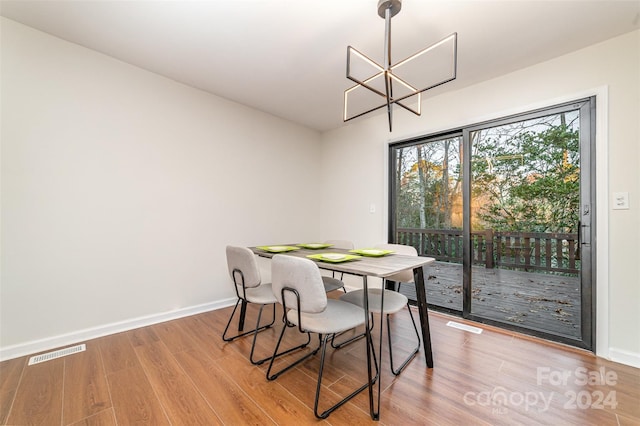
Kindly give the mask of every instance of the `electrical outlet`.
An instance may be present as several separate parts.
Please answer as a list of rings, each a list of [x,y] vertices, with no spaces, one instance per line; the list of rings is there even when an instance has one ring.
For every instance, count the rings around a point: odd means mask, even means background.
[[[629,196],[628,192],[614,192],[613,195],[613,207],[611,207],[615,210],[625,209],[629,209]]]

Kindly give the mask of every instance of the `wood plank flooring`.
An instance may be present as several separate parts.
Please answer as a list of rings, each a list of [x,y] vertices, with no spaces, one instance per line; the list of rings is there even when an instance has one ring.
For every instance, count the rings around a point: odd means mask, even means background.
[[[435,368],[427,369],[422,351],[398,378],[389,373],[387,348],[384,344],[380,422],[374,422],[369,418],[367,392],[363,392],[321,422],[313,416],[313,403],[318,367],[318,356],[314,357],[270,383],[265,378],[266,366],[252,366],[248,360],[252,337],[246,337],[230,343],[222,342],[221,335],[232,308],[227,308],[84,342],[87,351],[27,367],[28,356],[0,362],[0,425],[288,425],[293,424],[362,425],[367,424],[394,425],[539,425],[640,425],[640,370],[598,358],[587,352],[482,325],[484,332],[478,335],[446,326],[446,322],[463,320],[437,313],[430,313]],[[347,394],[366,380],[364,344],[361,340],[341,350],[329,350],[323,385],[321,408]],[[406,311],[393,316],[394,356],[399,360],[411,347],[415,338]],[[279,312],[274,328],[259,334],[256,356],[266,356],[272,349],[281,329]],[[250,306],[247,324],[253,324],[257,310]],[[302,336],[292,333],[286,343],[292,344]],[[290,361],[283,356],[277,363]]]

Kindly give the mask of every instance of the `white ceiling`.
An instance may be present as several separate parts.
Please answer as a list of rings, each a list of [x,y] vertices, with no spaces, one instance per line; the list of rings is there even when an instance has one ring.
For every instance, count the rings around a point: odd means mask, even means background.
[[[90,0],[84,1],[1,1],[0,15],[186,84],[321,131],[342,126],[343,91],[354,84],[345,78],[346,47],[350,45],[382,64],[385,21],[377,15],[377,0],[299,0],[109,1]],[[640,0],[621,1],[603,0],[598,1],[452,0],[403,0],[402,11],[392,19],[392,60],[396,62],[454,32],[458,32],[458,72],[456,80],[426,93],[426,96],[453,90],[507,73],[640,28]]]

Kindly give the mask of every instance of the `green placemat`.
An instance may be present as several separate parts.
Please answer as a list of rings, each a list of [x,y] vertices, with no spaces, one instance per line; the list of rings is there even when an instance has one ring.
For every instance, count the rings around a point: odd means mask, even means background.
[[[373,249],[366,248],[364,249],[360,249],[350,250],[350,252],[358,254],[364,256],[375,257],[379,257],[384,256],[388,254],[395,253],[391,250]]]
[[[324,249],[332,246],[332,244],[316,243],[310,243],[306,244],[297,244],[297,246],[308,249]]]
[[[257,248],[268,252],[275,253],[282,253],[301,249],[299,247],[280,245],[275,245],[273,246],[258,246]]]
[[[347,254],[333,253],[323,253],[321,254],[307,255],[307,257],[316,260],[324,262],[335,263],[339,263],[359,259],[362,257],[360,256]]]

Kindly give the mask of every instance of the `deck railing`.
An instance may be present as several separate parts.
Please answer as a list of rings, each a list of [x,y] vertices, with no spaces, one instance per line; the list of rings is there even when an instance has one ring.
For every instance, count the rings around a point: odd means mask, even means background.
[[[487,230],[478,232],[472,232],[472,262],[476,265],[484,265],[487,269],[495,267],[529,271],[540,271],[575,274],[579,272],[580,266],[580,256],[578,240],[578,234],[564,233],[504,232],[500,231]],[[450,229],[446,230],[398,228],[396,238],[397,243],[414,246],[420,255],[432,257],[440,261],[462,263],[463,237],[462,230]]]

